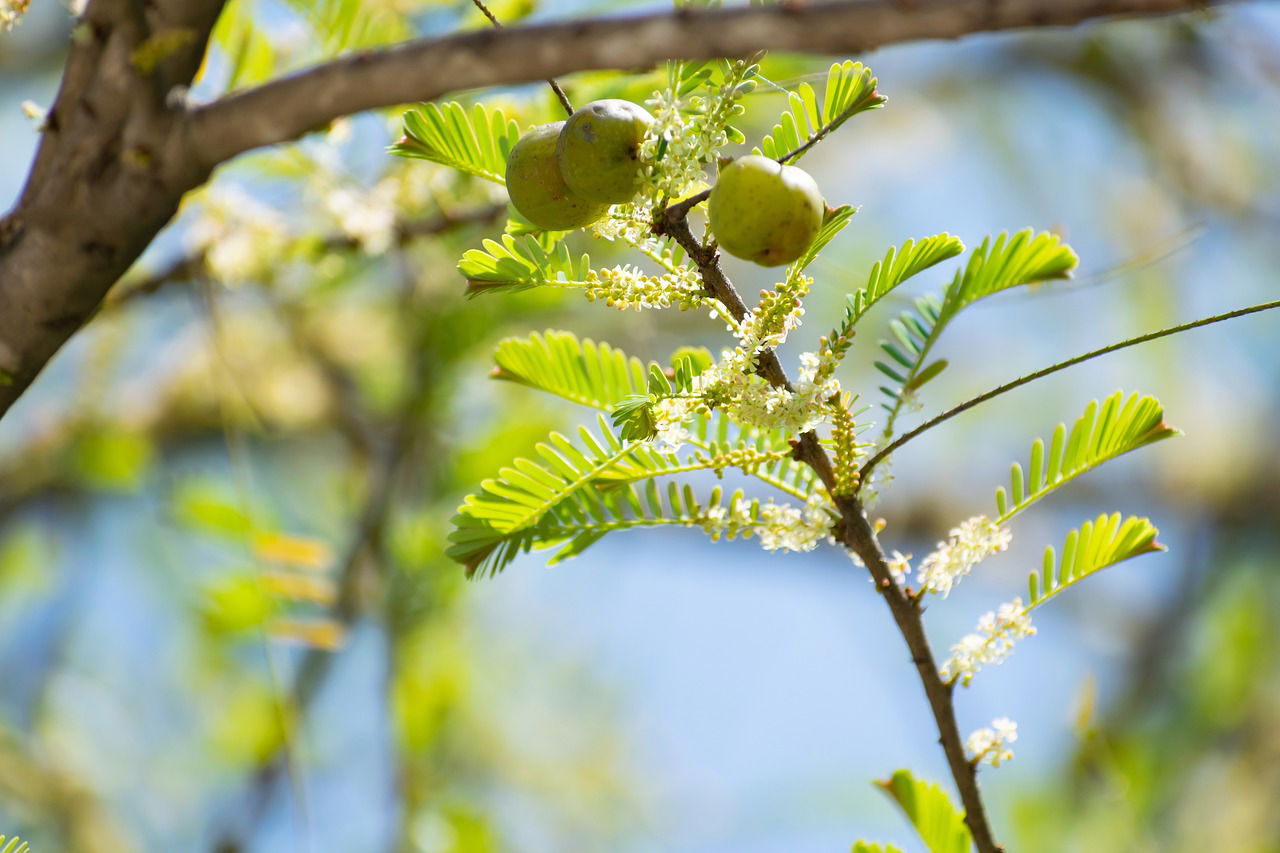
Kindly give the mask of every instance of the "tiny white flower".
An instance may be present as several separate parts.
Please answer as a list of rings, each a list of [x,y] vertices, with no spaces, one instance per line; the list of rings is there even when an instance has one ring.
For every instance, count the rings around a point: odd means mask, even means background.
[[[899,551],[894,550],[892,554],[886,561],[889,571],[895,582],[900,586],[904,584],[911,570],[910,561],[912,554],[904,554]]]
[[[945,542],[939,542],[936,550],[927,556],[920,564],[917,579],[923,589],[947,596],[952,588],[980,561],[990,555],[1006,550],[1011,540],[1011,533],[986,517],[979,516],[968,519],[949,531],[950,538]]]
[[[1017,740],[1017,723],[1008,718],[1002,717],[993,720],[992,726],[976,730],[966,739],[966,749],[969,759],[976,763],[987,763],[994,767],[1013,758],[1013,752],[1009,745]]]
[[[1013,601],[1002,604],[997,611],[984,614],[979,621],[976,633],[968,634],[952,647],[950,656],[941,667],[940,675],[947,682],[957,681],[967,687],[976,673],[984,665],[1000,663],[1011,654],[1015,641],[1033,635],[1037,632],[1020,597]]]

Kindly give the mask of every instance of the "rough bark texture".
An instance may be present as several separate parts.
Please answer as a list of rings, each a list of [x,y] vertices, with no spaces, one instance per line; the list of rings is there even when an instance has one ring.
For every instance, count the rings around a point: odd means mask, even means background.
[[[253,148],[291,140],[340,116],[368,109],[436,98],[458,90],[536,80],[580,70],[649,66],[662,59],[737,56],[765,48],[816,53],[858,53],[891,43],[1024,27],[1062,26],[1105,15],[1169,13],[1203,7],[1204,0],[866,0],[661,13],[476,32],[356,54],[193,109],[179,97],[197,69],[223,0],[93,0],[76,32],[64,77],[27,183],[15,208],[0,221],[0,417],[7,411],[66,340],[91,317],[110,288],[172,217],[184,193],[202,184],[217,165]]]

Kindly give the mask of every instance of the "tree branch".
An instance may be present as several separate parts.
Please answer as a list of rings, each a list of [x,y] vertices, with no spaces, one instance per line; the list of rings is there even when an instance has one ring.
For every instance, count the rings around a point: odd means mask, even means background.
[[[389,50],[355,54],[217,101],[194,111],[190,134],[204,165],[211,167],[249,149],[294,139],[338,117],[359,111],[436,98],[452,91],[540,80],[576,71],[646,67],[665,59],[706,59],[745,55],[765,48],[818,54],[863,53],[888,44],[924,39],[955,38],[972,33],[1030,27],[1065,26],[1105,15],[1169,13],[1201,8],[1213,0],[935,0],[838,0],[815,4],[793,3],[670,12],[470,32],[440,39],[418,40]]]
[[[998,853],[1002,850],[993,838],[976,778],[976,766],[966,756],[952,701],[953,687],[942,680],[924,629],[920,600],[901,588],[894,580],[887,561],[861,503],[857,496],[834,496],[841,517],[831,534],[844,546],[859,557],[871,574],[877,591],[881,593],[907,645],[931,709],[948,764],[965,810],[965,820],[980,853]],[[717,250],[699,243],[690,230],[685,217],[689,211],[670,208],[655,225],[656,234],[673,236],[697,266],[705,286],[739,322],[747,314],[746,306],[720,267]],[[795,444],[795,457],[812,468],[832,495],[836,492],[836,476],[830,459],[813,430],[803,433]],[[765,348],[759,355],[757,373],[776,388],[793,389],[773,349]]]
[[[67,339],[92,316],[111,287],[171,219],[183,194],[203,183],[218,164],[253,148],[292,140],[339,117],[360,111],[435,98],[458,90],[539,80],[579,70],[643,67],[664,59],[739,56],[765,48],[823,54],[863,52],[892,43],[1025,27],[1063,26],[1106,15],[1169,13],[1201,8],[1215,0],[854,0],[667,12],[480,31],[354,54],[191,110],[177,98],[196,68],[223,0],[155,0],[139,19],[131,0],[92,0],[19,204],[0,221],[0,417],[8,410]],[[191,42],[152,68],[138,61],[139,47],[173,29],[191,30]]]

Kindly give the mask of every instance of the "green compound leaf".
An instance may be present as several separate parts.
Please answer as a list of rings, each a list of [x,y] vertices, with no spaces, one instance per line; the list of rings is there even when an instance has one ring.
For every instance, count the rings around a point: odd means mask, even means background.
[[[508,154],[520,137],[520,127],[499,109],[491,109],[480,103],[474,104],[469,112],[458,102],[448,102],[440,106],[431,103],[421,104],[404,115],[404,137],[389,149],[397,155],[428,160],[486,180],[505,185],[505,173]]]
[[[570,332],[548,330],[541,335],[535,333],[526,338],[506,338],[496,348],[494,378],[526,385],[600,411],[610,411],[616,404],[630,396],[646,393],[646,366],[639,359],[631,357],[605,343],[598,344],[588,338],[580,340]]]
[[[651,465],[652,455],[638,451],[639,443],[619,440],[601,415],[594,431],[581,426],[576,442],[554,432],[536,448],[537,460],[518,458],[495,478],[483,481],[480,492],[468,496],[455,514],[446,555],[466,566],[468,575],[499,572],[521,553],[536,548],[561,547],[549,562],[553,564],[576,555],[612,531],[659,526],[699,526],[710,520],[712,510],[726,509],[730,517],[741,520],[725,532],[730,537],[754,528],[761,516],[760,502],[746,499],[739,490],[723,503],[723,491],[716,487],[705,502],[698,500],[691,487],[669,482],[664,494],[652,478],[670,472],[650,469],[642,488],[607,475],[618,466],[627,466],[628,475]]]
[[[1029,465],[1025,472],[1019,463],[1012,464],[1009,489],[999,488],[996,493],[997,522],[1002,524],[1024,509],[1080,475],[1130,451],[1181,434],[1178,430],[1164,423],[1161,404],[1154,397],[1131,394],[1126,400],[1119,390],[1101,403],[1092,400],[1068,433],[1064,424],[1057,425],[1046,451],[1044,440],[1036,439],[1031,448]]]
[[[829,67],[824,96],[821,104],[812,86],[803,82],[795,91],[788,93],[788,106],[776,125],[753,152],[775,159],[779,159],[801,147],[815,134],[832,132],[855,114],[883,106],[886,99],[876,91],[876,80],[871,71],[860,63],[849,60]],[[803,153],[791,161],[797,161]]]
[[[902,853],[901,849],[891,845],[884,845],[863,841],[857,841],[852,848],[851,853]]]
[[[10,837],[0,834],[0,853],[29,853],[30,849],[28,844],[16,836]]]
[[[953,806],[945,792],[939,786],[918,780],[907,770],[898,770],[889,781],[876,783],[900,806],[926,846],[931,853],[971,853],[973,842],[962,813]]]
[[[483,249],[473,249],[466,251],[458,265],[458,271],[468,280],[468,295],[498,292],[514,292],[541,286],[568,288],[586,288],[591,259],[585,254],[575,260],[563,243],[556,243],[550,248],[531,236],[517,237],[508,234],[502,236],[501,242],[490,239],[483,240]]]
[[[1148,553],[1166,550],[1156,539],[1159,530],[1146,518],[1130,517],[1122,522],[1119,512],[1109,516],[1105,514],[1069,532],[1062,546],[1062,558],[1056,561],[1054,547],[1046,547],[1041,573],[1032,572],[1029,577],[1029,611],[1081,580],[1119,562]]]

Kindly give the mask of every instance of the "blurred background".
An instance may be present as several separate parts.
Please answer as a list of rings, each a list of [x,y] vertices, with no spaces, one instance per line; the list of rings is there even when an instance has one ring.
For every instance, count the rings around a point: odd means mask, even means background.
[[[698,531],[625,533],[552,570],[536,551],[494,579],[470,582],[441,553],[453,508],[483,477],[582,413],[487,378],[491,348],[502,336],[563,327],[656,360],[690,341],[719,349],[724,330],[701,315],[623,313],[542,292],[465,301],[456,259],[504,226],[503,190],[388,153],[402,110],[344,120],[298,144],[242,157],[216,174],[0,426],[0,830],[50,851],[844,851],[859,837],[920,849],[873,781],[903,766],[950,787],[926,707],[903,646],[863,573],[833,548],[779,557],[748,541],[711,546]],[[954,420],[900,454],[876,514],[888,520],[884,544],[922,557],[959,519],[992,510],[992,493],[1034,439],[1116,389],[1154,394],[1186,435],[1109,464],[1013,523],[1014,544],[926,614],[935,650],[942,654],[988,610],[1020,593],[1044,546],[1100,511],[1150,515],[1170,550],[1114,568],[1037,615],[1039,633],[957,695],[963,732],[1008,715],[1020,723],[1015,762],[981,774],[998,835],[1011,851],[1280,852],[1280,429],[1280,315],[1262,314],[1117,353],[1025,388]],[[941,340],[952,366],[925,396],[922,418],[1026,371],[1145,331],[1277,297],[1280,282],[1280,6],[1244,1],[1208,13],[895,47],[865,56],[890,104],[849,123],[805,161],[830,200],[862,209],[812,270],[818,281],[789,358],[812,345],[888,245],[948,230],[974,246],[987,234],[1030,227],[1059,230],[1083,259],[1075,280],[1003,295],[970,310]],[[195,97],[206,99],[347,50],[484,25],[471,4],[370,0],[342,27],[351,4],[232,0]],[[39,136],[28,114],[53,102],[71,22],[62,3],[36,2],[26,20],[0,38],[0,200],[15,200]],[[866,322],[841,381],[875,405],[874,335],[910,298],[945,283],[946,268],[918,280]],[[593,74],[563,80],[571,98],[648,97],[661,77]],[[503,0],[494,11],[507,21],[617,12],[615,4]],[[554,116],[545,86],[484,93],[527,124]],[[763,73],[782,87],[824,79],[829,58],[769,57]],[[750,139],[767,130],[785,101],[764,87],[748,99]],[[745,294],[769,284],[765,271],[730,260],[726,268]]]

